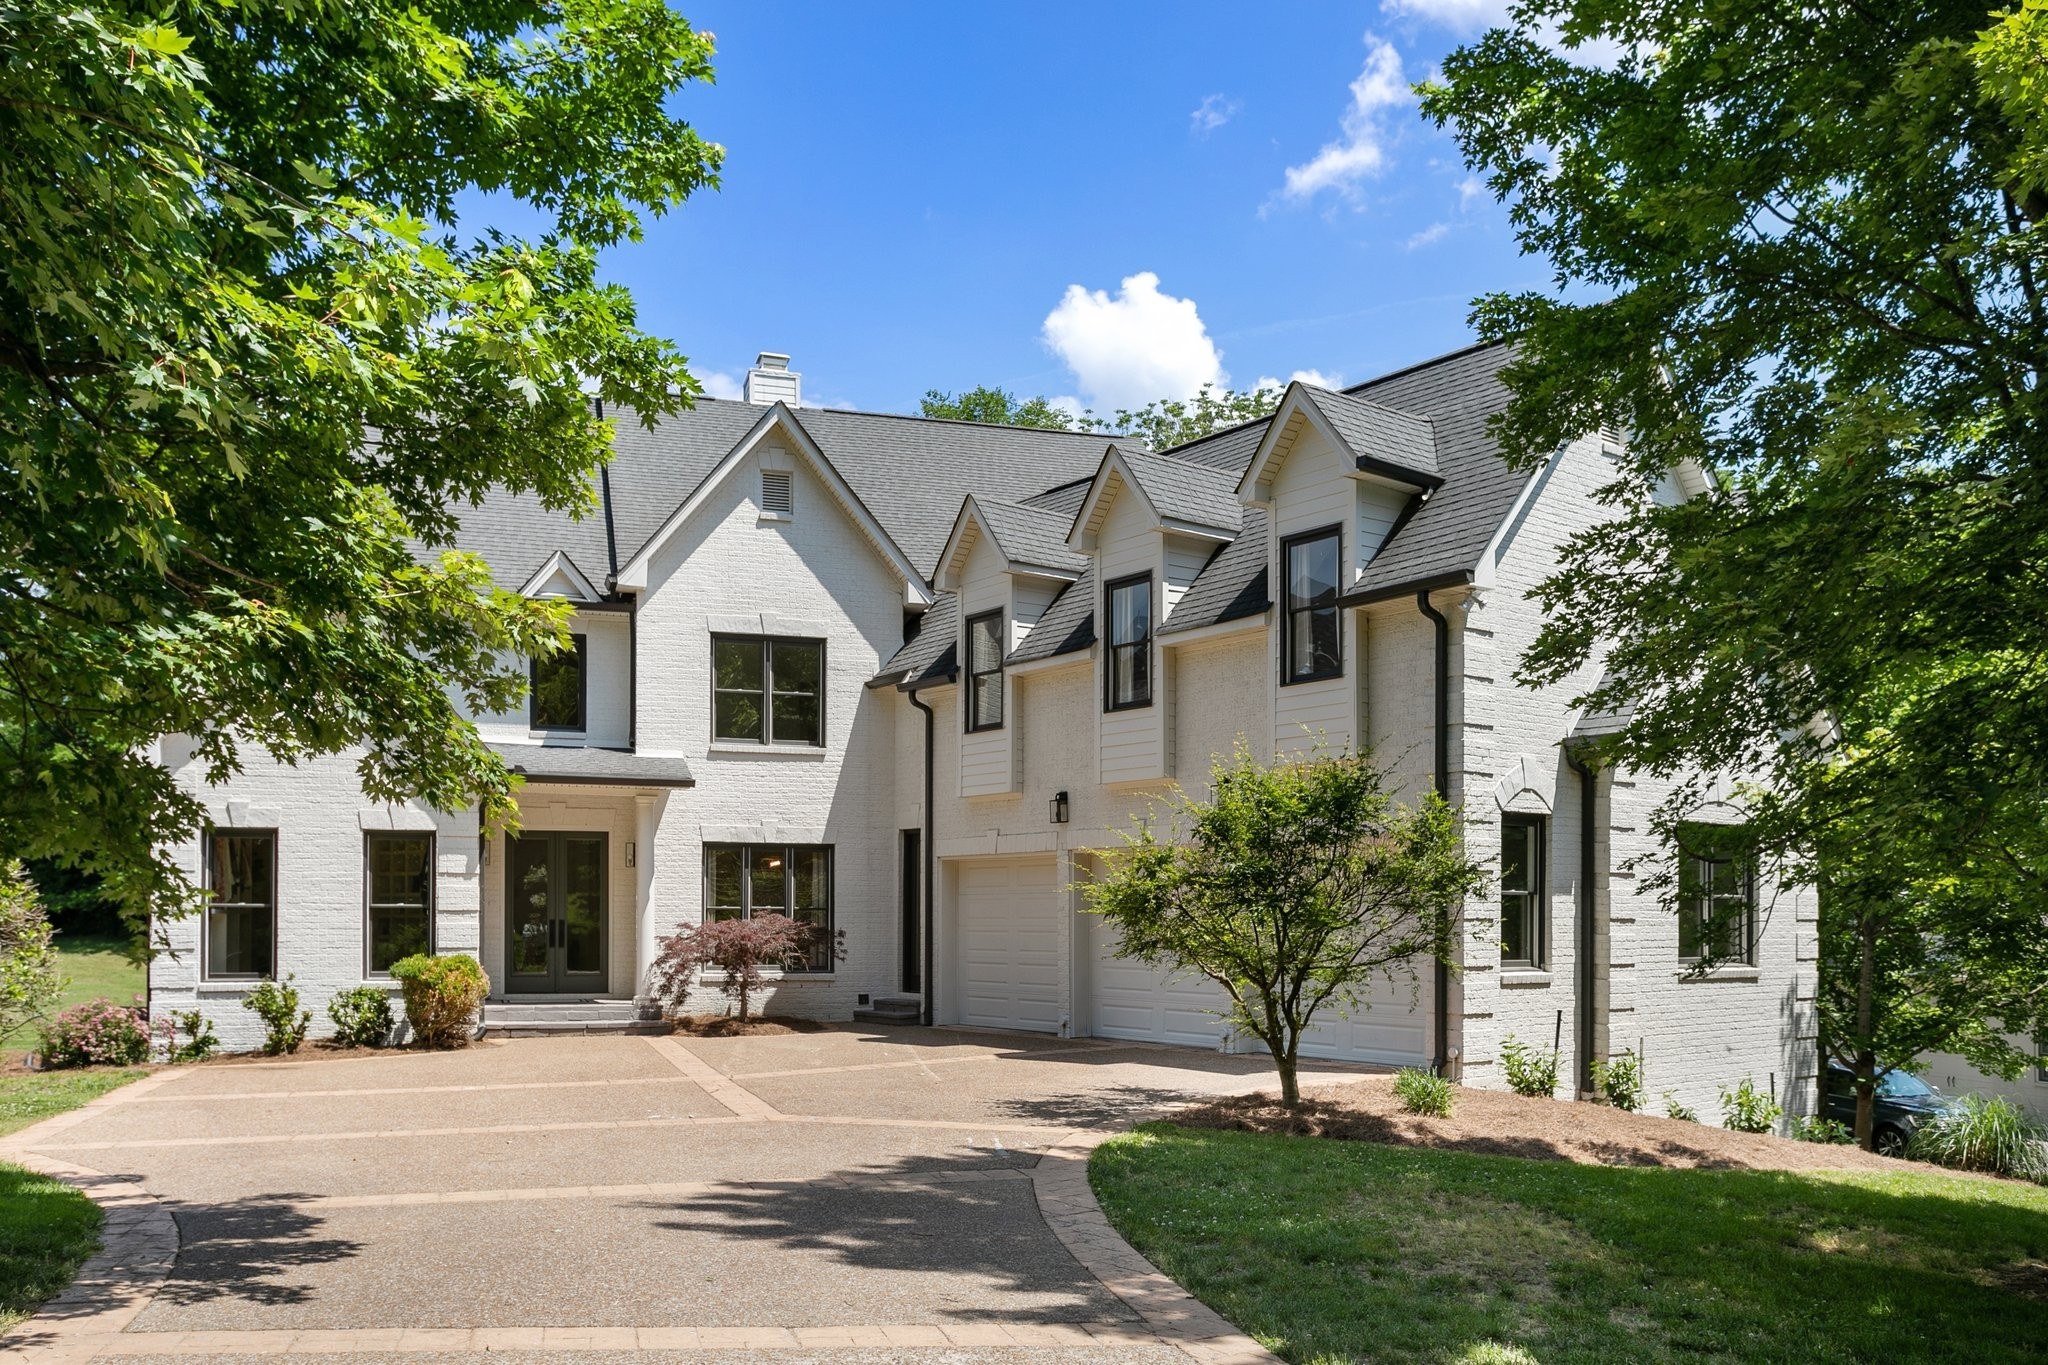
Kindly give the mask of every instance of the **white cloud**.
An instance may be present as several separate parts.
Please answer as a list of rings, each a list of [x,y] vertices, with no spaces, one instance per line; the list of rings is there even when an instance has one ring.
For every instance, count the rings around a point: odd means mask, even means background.
[[[1403,73],[1401,56],[1392,45],[1369,34],[1365,37],[1368,53],[1360,75],[1350,84],[1351,102],[1340,119],[1342,137],[1323,146],[1310,161],[1286,169],[1282,196],[1297,202],[1309,201],[1325,190],[1333,190],[1347,198],[1357,199],[1359,182],[1384,170],[1387,162],[1385,112],[1411,103],[1412,94]]]
[[[1381,0],[1381,12],[1391,17],[1414,18],[1462,33],[1471,34],[1508,23],[1509,0]]]
[[[1230,121],[1242,108],[1241,102],[1216,92],[1205,97],[1191,115],[1191,132],[1197,136],[1204,136]]]
[[[1261,376],[1252,387],[1254,391],[1270,389],[1283,389],[1289,384],[1296,381],[1322,389],[1337,390],[1342,387],[1342,377],[1334,373],[1326,373],[1316,369],[1298,369],[1291,372],[1285,380],[1269,376]]]
[[[1458,183],[1460,212],[1468,211],[1473,205],[1482,201],[1489,193],[1488,186],[1478,176],[1468,176]]]
[[[744,388],[742,379],[732,374],[716,371],[704,371],[694,373],[706,395],[716,399],[739,400],[743,398]]]
[[[1087,404],[1101,411],[1137,407],[1156,398],[1189,398],[1204,384],[1224,385],[1229,377],[1193,301],[1160,292],[1158,275],[1146,270],[1123,279],[1115,296],[1077,284],[1069,285],[1057,306],[1044,319],[1042,339],[1070,369]]]
[[[1404,244],[1404,248],[1411,251],[1432,244],[1445,236],[1450,231],[1450,223],[1438,221],[1412,235]]]

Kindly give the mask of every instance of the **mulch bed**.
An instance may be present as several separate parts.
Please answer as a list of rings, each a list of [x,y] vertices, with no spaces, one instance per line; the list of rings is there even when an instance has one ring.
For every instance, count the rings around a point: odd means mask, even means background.
[[[1372,1077],[1357,1082],[1304,1089],[1302,1109],[1290,1112],[1269,1094],[1221,1098],[1173,1113],[1169,1121],[1182,1126],[1324,1137],[1585,1164],[1793,1171],[1826,1170],[1890,1171],[1943,1169],[1880,1156],[1849,1146],[1808,1143],[1767,1135],[1737,1133],[1702,1124],[1618,1110],[1601,1105],[1535,1098],[1479,1089],[1456,1088],[1453,1116],[1446,1120],[1407,1113],[1394,1096],[1391,1077]]]
[[[670,1019],[675,1032],[701,1037],[724,1037],[765,1036],[817,1032],[825,1027],[815,1020],[778,1017],[756,1017],[742,1023],[736,1016],[720,1014],[693,1014]]]

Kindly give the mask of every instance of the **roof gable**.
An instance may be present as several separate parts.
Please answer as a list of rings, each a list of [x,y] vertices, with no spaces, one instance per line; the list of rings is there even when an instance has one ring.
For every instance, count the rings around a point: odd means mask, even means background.
[[[598,602],[604,595],[579,568],[565,551],[557,550],[518,589],[519,594],[528,597],[556,597],[582,602]]]
[[[1248,504],[1267,500],[1274,475],[1308,430],[1315,430],[1352,460],[1355,473],[1415,490],[1429,490],[1443,483],[1431,419],[1385,406],[1354,394],[1333,392],[1296,381],[1290,384],[1239,482],[1237,495]]]
[[[1068,519],[1056,513],[1037,508],[994,502],[971,495],[966,498],[940,556],[933,584],[942,590],[957,591],[973,546],[985,539],[1001,558],[1004,573],[1028,575],[1071,582],[1087,567],[1085,558],[1069,549],[1063,538]]]

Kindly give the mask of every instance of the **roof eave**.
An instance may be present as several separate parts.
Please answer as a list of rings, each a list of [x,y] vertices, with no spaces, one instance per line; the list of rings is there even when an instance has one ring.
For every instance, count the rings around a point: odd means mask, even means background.
[[[1339,596],[1338,605],[1346,607],[1358,607],[1378,604],[1418,593],[1472,585],[1473,571],[1462,569],[1440,574],[1420,577],[1369,589],[1355,589]]]

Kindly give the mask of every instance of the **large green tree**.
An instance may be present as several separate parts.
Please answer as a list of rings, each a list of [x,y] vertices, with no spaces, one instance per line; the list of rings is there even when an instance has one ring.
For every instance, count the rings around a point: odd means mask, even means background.
[[[1205,384],[1189,399],[1155,399],[1134,409],[1118,409],[1109,417],[1098,417],[1092,409],[1073,414],[1042,395],[1020,398],[1001,387],[981,386],[956,393],[929,389],[921,402],[922,417],[1134,436],[1153,450],[1164,451],[1205,437],[1221,430],[1269,415],[1276,408],[1284,390],[1270,387],[1240,392]]]
[[[935,389],[927,391],[921,402],[921,415],[926,418],[1063,430],[1073,429],[1073,418],[1042,395],[1020,398],[1003,388],[983,385],[956,394]]]
[[[2048,10],[2040,0],[1998,11],[1980,3],[1529,0],[1503,26],[1450,56],[1422,101],[1505,203],[1522,246],[1552,263],[1555,288],[1480,299],[1475,317],[1484,336],[1518,342],[1500,434],[1511,458],[1532,466],[1578,433],[1609,426],[1628,435],[1606,495],[1617,519],[1574,540],[1540,595],[1550,616],[1521,676],[1552,683],[1604,655],[1607,677],[1588,701],[1637,708],[1606,756],[1666,774],[1697,766],[1747,772],[1758,853],[1821,885],[1825,1041],[1858,1071],[1861,1090],[1920,1048],[1955,1048],[2002,1072],[2021,1060],[2002,1039],[2040,1016],[2048,954],[2039,950],[2048,855],[2048,464],[2048,309]],[[1966,992],[1918,990],[1943,975],[1973,984]]]
[[[420,549],[449,542],[463,507],[495,487],[533,492],[547,507],[581,512],[609,440],[586,389],[652,416],[697,391],[675,349],[636,330],[630,297],[598,279],[595,255],[714,179],[721,155],[672,114],[676,92],[711,75],[711,39],[655,0],[540,0],[534,3],[356,0],[253,4],[29,4],[0,19],[0,525],[0,851],[87,868],[134,914],[189,904],[191,889],[158,851],[203,818],[161,762],[160,737],[188,734],[207,773],[225,778],[253,744],[288,762],[358,747],[368,793],[507,813],[511,782],[459,711],[513,705],[525,683],[506,658],[550,649],[561,636],[560,609],[495,590],[477,558]],[[530,238],[458,232],[458,207],[516,200],[539,225]]]

